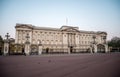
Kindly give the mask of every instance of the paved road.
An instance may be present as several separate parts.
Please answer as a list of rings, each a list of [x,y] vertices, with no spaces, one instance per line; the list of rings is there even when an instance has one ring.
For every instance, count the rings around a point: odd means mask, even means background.
[[[120,77],[120,53],[110,53],[108,54],[81,54],[63,55],[50,55],[32,56],[0,56],[0,77]]]

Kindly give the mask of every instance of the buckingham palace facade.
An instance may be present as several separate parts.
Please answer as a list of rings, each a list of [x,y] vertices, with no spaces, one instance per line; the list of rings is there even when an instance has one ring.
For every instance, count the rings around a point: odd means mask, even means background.
[[[29,24],[19,24],[17,23],[15,27],[16,31],[15,38],[15,44],[19,46],[19,51],[15,51],[17,52],[21,52],[24,51],[29,54],[30,53],[39,52],[40,54],[43,53],[71,53],[88,52],[92,53],[103,52],[107,52],[107,47],[108,49],[106,42],[107,33],[105,32],[98,31],[98,32],[91,31],[87,31],[79,30],[79,27],[67,26],[63,26],[60,28],[41,27],[36,26]],[[26,43],[28,45],[27,50],[25,47]]]

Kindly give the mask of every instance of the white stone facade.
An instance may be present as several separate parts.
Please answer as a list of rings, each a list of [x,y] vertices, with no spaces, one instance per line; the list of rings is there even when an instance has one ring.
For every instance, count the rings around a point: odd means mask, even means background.
[[[64,52],[68,53],[79,52],[94,52],[105,51],[107,50],[106,41],[107,34],[106,32],[102,32],[98,31],[99,32],[89,31],[83,31],[78,29],[80,28],[76,27],[68,26],[63,26],[60,28],[55,28],[43,27],[39,27],[28,24],[16,24],[15,29],[16,27],[16,30],[15,43],[18,44],[24,45],[26,41],[26,35],[28,34],[30,38],[29,37],[30,47],[31,48],[29,52],[33,52],[37,51],[36,52],[40,50],[39,48],[39,44],[41,44],[42,52],[42,53],[47,52],[51,53],[56,52],[60,53]],[[94,39],[93,37],[94,35]],[[94,48],[95,47],[97,48]]]

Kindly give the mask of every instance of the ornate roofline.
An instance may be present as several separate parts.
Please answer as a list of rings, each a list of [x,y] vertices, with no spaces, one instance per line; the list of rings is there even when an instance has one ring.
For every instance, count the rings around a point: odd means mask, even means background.
[[[30,29],[39,30],[52,30],[59,31],[61,29],[57,28],[45,27],[40,27],[29,24],[21,24],[17,23],[15,27],[16,28],[20,28],[25,27]]]
[[[60,29],[69,28],[73,28],[78,30],[79,28],[80,27],[76,27],[63,25]]]
[[[30,24],[24,24],[16,23],[16,24],[15,28],[19,28],[23,26],[25,26],[29,28],[32,28],[32,25]]]
[[[48,30],[59,31],[63,31],[68,29],[72,29],[78,31],[76,32],[84,33],[88,33],[99,34],[103,34],[107,35],[107,33],[103,31],[96,31],[98,32],[93,31],[89,31],[79,30],[79,27],[68,26],[64,25],[60,28],[56,28],[46,27],[40,27],[29,24],[24,24],[16,23],[15,29],[16,28],[20,28],[24,27],[34,30]]]

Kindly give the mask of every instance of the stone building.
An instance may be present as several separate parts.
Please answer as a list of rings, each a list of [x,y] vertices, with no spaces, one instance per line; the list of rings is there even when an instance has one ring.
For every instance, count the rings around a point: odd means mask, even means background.
[[[39,46],[41,49],[41,53],[70,53],[85,52],[89,52],[93,53],[100,52],[107,52],[107,46],[106,41],[107,33],[105,32],[97,31],[99,32],[89,31],[85,31],[79,30],[79,27],[67,26],[63,26],[60,28],[56,28],[42,27],[34,26],[30,24],[16,24],[15,28],[16,30],[15,40],[15,44],[19,46],[20,49],[17,51],[15,52],[22,52],[22,50],[23,48],[26,52],[25,44],[26,46],[26,42],[29,42],[28,50],[28,54],[30,53],[39,52]]]

